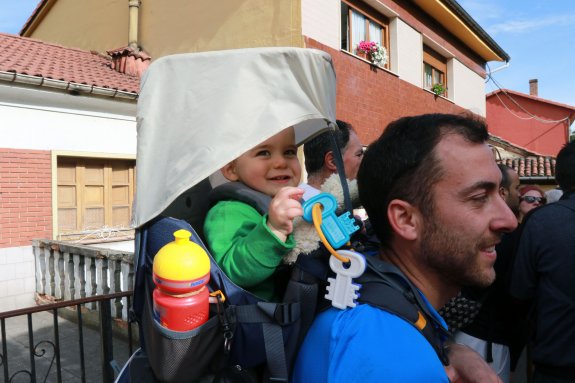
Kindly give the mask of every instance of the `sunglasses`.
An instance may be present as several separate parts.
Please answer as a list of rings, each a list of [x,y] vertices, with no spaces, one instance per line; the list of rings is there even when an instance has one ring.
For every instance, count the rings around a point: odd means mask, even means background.
[[[541,204],[545,204],[546,202],[546,198],[544,197],[526,196],[524,196],[520,198],[521,200],[526,202],[530,204],[537,202]]]

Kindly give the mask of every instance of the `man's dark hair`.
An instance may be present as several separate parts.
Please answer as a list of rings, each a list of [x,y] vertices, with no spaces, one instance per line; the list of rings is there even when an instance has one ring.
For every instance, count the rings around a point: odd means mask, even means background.
[[[556,181],[562,190],[565,192],[575,191],[575,141],[564,145],[564,146],[559,152],[556,159],[555,176]]]
[[[400,199],[417,206],[424,215],[431,215],[433,211],[433,199],[432,186],[442,178],[443,172],[439,160],[434,154],[434,149],[443,137],[449,134],[456,134],[473,143],[484,143],[488,138],[487,127],[483,121],[463,116],[444,114],[428,114],[418,116],[401,118],[389,124],[381,136],[367,148],[364,158],[360,166],[357,178],[360,198],[375,231],[383,246],[387,246],[392,235],[392,230],[387,217],[387,206],[392,199]]]
[[[304,145],[305,167],[308,174],[313,174],[320,171],[323,167],[326,153],[332,150],[330,135],[333,132],[327,131],[315,137]],[[343,151],[349,141],[350,133],[353,129],[350,123],[340,120],[336,120],[338,127],[334,132],[337,144],[340,150]]]
[[[502,164],[498,164],[497,166],[498,166],[501,172],[502,176],[502,178],[500,186],[507,190],[509,190],[511,183],[510,171],[514,171],[514,169],[506,165]]]

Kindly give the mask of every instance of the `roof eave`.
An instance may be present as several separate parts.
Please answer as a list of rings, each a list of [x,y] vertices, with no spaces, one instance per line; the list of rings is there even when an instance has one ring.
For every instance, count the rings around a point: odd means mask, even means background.
[[[47,78],[39,76],[34,76],[21,74],[10,72],[0,71],[0,82],[18,83],[23,85],[50,88],[54,88],[65,91],[100,96],[135,100],[138,98],[139,94],[135,92],[124,91],[119,89],[107,88],[97,86],[78,83],[73,82]]]
[[[464,9],[454,0],[411,0],[432,17],[442,24],[448,30],[472,49],[487,62],[492,61],[508,62],[511,58]]]

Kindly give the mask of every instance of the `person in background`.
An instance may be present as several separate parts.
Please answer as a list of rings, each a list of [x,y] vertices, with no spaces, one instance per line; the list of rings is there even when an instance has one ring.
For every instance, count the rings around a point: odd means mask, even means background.
[[[333,174],[337,174],[337,168],[332,147],[331,134],[335,134],[335,138],[338,148],[340,149],[343,160],[345,175],[348,180],[355,180],[357,177],[357,173],[364,154],[363,147],[359,138],[353,129],[352,125],[342,120],[337,120],[338,129],[333,132],[325,132],[317,136],[308,142],[304,144],[305,167],[308,175],[307,182],[298,186],[306,191],[302,199],[306,200],[318,194],[324,182]]]
[[[471,322],[455,333],[455,342],[469,346],[485,358],[504,383],[508,383],[510,379],[511,362],[510,347],[512,341],[513,327],[518,324],[511,324],[511,314],[513,309],[508,291],[510,278],[512,270],[515,242],[516,243],[517,230],[503,235],[502,240],[496,247],[497,258],[494,267],[496,275],[495,281],[491,286],[481,289],[464,288],[462,294],[465,298],[482,303],[478,312]],[[517,216],[519,212],[520,197],[519,192],[520,181],[517,172],[513,168],[498,164],[502,177],[499,192],[510,210]]]
[[[527,185],[519,188],[520,199],[520,203],[519,207],[520,211],[519,217],[519,222],[522,222],[523,219],[528,212],[535,208],[545,204],[546,200],[543,190],[537,186],[533,185]]]
[[[394,269],[417,288],[426,306],[425,323],[431,325],[437,339],[442,339],[446,325],[436,311],[465,285],[486,287],[494,281],[495,247],[504,232],[512,231],[517,225],[516,219],[499,194],[501,175],[490,149],[486,144],[488,133],[485,125],[480,121],[456,115],[433,114],[402,118],[390,124],[379,138],[368,147],[358,173],[360,197],[381,243],[380,251],[371,262]],[[472,362],[461,358],[469,348],[452,343],[449,353],[450,365],[446,367],[432,345],[414,325],[384,309],[365,304],[359,304],[353,308],[342,310],[331,307],[317,316],[300,349],[293,376],[293,382],[454,382],[461,378],[465,382],[500,382],[499,378],[479,356]]]
[[[557,156],[556,167],[556,180],[563,193],[561,199],[557,202],[543,206],[531,212],[525,220],[515,260],[510,289],[511,295],[521,302],[533,302],[534,326],[532,358],[535,366],[534,379],[535,383],[560,383],[575,382],[575,333],[573,325],[575,321],[575,180],[575,141],[563,146]]]

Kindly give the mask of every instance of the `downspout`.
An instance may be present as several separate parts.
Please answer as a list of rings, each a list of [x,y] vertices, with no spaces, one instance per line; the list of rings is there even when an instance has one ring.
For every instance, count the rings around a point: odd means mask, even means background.
[[[129,37],[128,35],[129,42],[128,46],[134,50],[135,52],[139,52],[138,36],[139,28],[138,24],[139,16],[139,8],[141,3],[140,0],[129,0]]]

